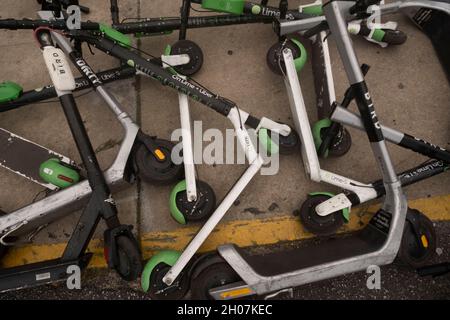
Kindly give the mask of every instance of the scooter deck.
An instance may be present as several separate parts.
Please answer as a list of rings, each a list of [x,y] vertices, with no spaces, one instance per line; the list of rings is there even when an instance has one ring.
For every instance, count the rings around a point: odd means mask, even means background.
[[[65,280],[74,273],[68,267],[78,266],[81,271],[85,269],[89,263],[92,257],[93,253],[87,253],[76,259],[64,261],[60,259],[49,260],[31,264],[0,270],[0,292],[4,292],[14,290],[34,287],[36,286]]]
[[[376,251],[385,244],[389,230],[390,213],[380,210],[372,219],[368,225],[362,230],[351,235],[337,236],[334,238],[310,241],[321,243],[306,243],[290,250],[275,251],[265,254],[250,254],[247,250],[234,246],[235,250],[243,259],[248,266],[257,274],[264,277],[269,277],[288,273],[307,268],[325,264],[336,261],[362,255]],[[219,251],[222,255],[223,249],[227,246],[220,246]]]
[[[68,158],[58,153],[12,133],[0,127],[0,166],[5,168],[30,180],[51,190],[57,189],[57,187],[52,184],[46,182],[40,177],[39,172],[40,165],[44,162],[52,158],[58,158],[63,162],[71,166],[75,166],[74,162]]]
[[[431,40],[439,58],[443,66],[449,80],[450,82],[450,18],[446,13],[426,8],[414,8],[406,11],[406,13],[410,18]],[[450,1],[442,1],[445,2],[450,3]]]
[[[318,246],[311,244],[288,250],[275,252],[265,255],[251,255],[241,248],[236,248],[239,253],[255,272],[262,276],[270,276],[287,273],[317,265],[361,255],[377,250],[381,246],[384,241],[384,237],[373,237],[378,241],[368,241],[367,232],[363,232],[356,235],[347,236],[328,240]]]

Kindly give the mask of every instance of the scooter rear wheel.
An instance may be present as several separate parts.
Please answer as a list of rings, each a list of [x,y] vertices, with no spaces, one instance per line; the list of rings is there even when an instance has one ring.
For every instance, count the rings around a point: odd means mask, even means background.
[[[200,180],[196,180],[197,194],[197,200],[193,201],[188,201],[185,185],[186,185],[185,181],[181,181],[174,189],[175,194],[171,194],[170,201],[171,201],[170,205],[171,213],[175,220],[179,222],[200,221],[209,217],[214,211],[216,207],[216,197],[213,189],[207,183]],[[185,188],[178,188],[181,183]]]
[[[426,265],[429,263],[429,259],[434,255],[436,248],[436,232],[432,221],[422,213],[416,209],[407,209],[414,214],[416,214],[419,234],[417,234],[410,221],[406,220],[401,244],[397,256],[402,263],[415,269]]]
[[[352,143],[351,135],[346,128],[343,128],[336,137],[332,143],[329,149],[329,154],[330,156],[339,157],[344,155],[350,150]]]
[[[299,150],[300,140],[296,131],[291,127],[291,131],[289,135],[287,136],[279,135],[279,150],[280,154],[287,155],[292,154],[297,150]]]
[[[198,72],[201,68],[203,63],[203,54],[201,49],[195,42],[188,40],[178,40],[171,48],[171,55],[187,54],[190,59],[189,63],[184,65],[174,66],[174,68],[177,72],[187,76],[191,76]]]
[[[149,183],[160,185],[165,185],[173,183],[179,180],[183,174],[183,165],[174,164],[171,160],[171,153],[174,146],[172,142],[161,139],[155,139],[154,141],[158,148],[164,155],[164,160],[160,161],[150,152],[144,144],[139,146],[135,154],[135,160],[138,170],[138,174],[141,179]]]
[[[342,128],[333,140],[324,155],[325,158],[329,156],[335,157],[339,157],[345,155],[350,149],[352,144],[352,140],[350,132],[346,128]],[[330,119],[322,119],[315,123],[312,130],[315,144],[318,151],[326,134],[332,123]]]
[[[314,234],[321,236],[326,236],[334,234],[344,223],[343,211],[341,210],[332,213],[326,216],[320,216],[316,213],[315,209],[318,205],[331,198],[331,196],[323,194],[319,194],[315,195],[309,195],[305,202],[303,203],[301,207],[299,216],[303,226],[308,231]]]
[[[283,75],[286,71],[282,53],[282,50],[286,48],[291,49],[294,60],[299,57],[301,53],[300,48],[296,45],[289,39],[286,43],[280,42],[277,43],[272,46],[267,53],[266,60],[268,66],[270,70],[274,73],[278,75]]]
[[[237,273],[224,261],[222,261],[208,266],[201,271],[196,277],[191,280],[191,287],[192,299],[197,300],[213,300],[209,293],[209,289],[215,288],[236,282],[241,281],[241,279]]]
[[[118,263],[115,269],[122,278],[127,281],[132,281],[137,279],[140,275],[142,270],[142,266],[141,255],[134,241],[126,236],[119,236],[116,240],[117,247]]]
[[[171,266],[165,263],[161,262],[154,268],[151,274],[150,279],[150,287],[148,292],[151,298],[155,300],[178,300],[183,298],[186,294],[189,288],[189,280],[183,271],[171,286],[167,286],[162,280],[169,270],[170,270]]]

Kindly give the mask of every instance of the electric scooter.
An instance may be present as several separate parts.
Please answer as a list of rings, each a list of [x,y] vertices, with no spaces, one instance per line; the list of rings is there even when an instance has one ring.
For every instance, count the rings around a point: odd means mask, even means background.
[[[303,141],[303,145],[306,149],[302,155],[308,173],[313,181],[323,181],[345,189],[343,193],[336,196],[330,193],[319,192],[311,193],[301,207],[300,212],[300,219],[307,230],[316,234],[323,235],[334,234],[344,222],[349,220],[349,213],[352,206],[377,198],[385,194],[380,181],[376,181],[370,184],[361,183],[321,169],[316,155],[313,148],[314,144],[319,155],[334,151],[334,155],[345,153],[349,149],[351,142],[350,136],[346,130],[342,131],[343,125],[347,125],[360,129],[364,128],[360,118],[346,109],[355,96],[351,89],[347,89],[341,105],[333,101],[331,117],[327,120],[330,124],[324,124],[324,120],[321,120],[313,126],[312,133],[314,143],[307,143],[310,139],[309,129],[305,129],[300,135]],[[381,126],[387,140],[396,144],[432,158],[418,166],[400,173],[399,177],[404,187],[411,184],[444,172],[449,168],[450,153],[443,148],[399,131]],[[295,119],[298,119],[297,127],[310,128],[301,92],[292,92],[287,85],[288,92],[299,99],[299,106],[291,108]],[[326,80],[322,80],[323,88],[329,89],[326,99],[335,96],[330,66],[323,68]],[[279,29],[282,34],[293,31],[291,22],[282,22]],[[285,82],[293,83],[298,82],[297,75],[292,74],[292,78],[285,75]],[[369,69],[368,65],[363,65],[360,70],[365,74]],[[312,30],[316,33],[322,34],[321,25]],[[327,57],[323,61],[329,61],[329,51],[323,50]],[[386,5],[387,9],[380,7],[381,11],[392,10],[390,5]],[[303,30],[304,26],[298,26],[297,31]],[[339,137],[339,132],[343,132],[343,136]],[[322,132],[325,128],[329,131]],[[402,6],[407,6],[407,2]]]
[[[184,165],[185,179],[181,181],[172,189],[169,200],[169,206],[172,217],[180,224],[185,224],[189,221],[198,221],[206,219],[213,213],[216,208],[216,197],[213,188],[205,182],[197,179],[194,161],[193,142],[188,97],[182,93],[178,93],[182,137],[183,163]]]
[[[139,246],[132,233],[132,226],[121,225],[117,215],[117,209],[109,188],[100,168],[77,107],[72,92],[75,88],[75,82],[63,52],[54,46],[50,33],[47,29],[37,29],[34,34],[42,50],[45,62],[77,147],[86,169],[87,179],[84,183],[86,189],[92,190],[85,197],[87,203],[68,243],[61,257],[57,259],[10,268],[0,270],[0,291],[5,291],[30,287],[64,280],[70,276],[69,268],[78,267],[83,270],[88,264],[93,254],[85,252],[98,223],[102,218],[106,223],[107,229],[104,234],[105,240],[105,251],[109,266],[117,271],[123,279],[134,280],[138,277],[142,267]],[[2,235],[1,239],[2,245],[22,226],[28,226],[28,222],[33,223],[31,219],[18,211],[1,217]],[[48,201],[50,197],[29,206],[38,210],[46,209],[44,201]],[[56,193],[52,200],[56,201],[55,197],[60,195]],[[84,196],[78,192],[77,197]],[[64,191],[74,191],[69,188]]]

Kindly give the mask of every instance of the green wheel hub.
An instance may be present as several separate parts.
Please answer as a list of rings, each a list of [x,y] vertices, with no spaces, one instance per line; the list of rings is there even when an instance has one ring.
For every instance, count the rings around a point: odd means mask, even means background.
[[[21,94],[23,90],[21,86],[19,84],[9,81],[4,82],[0,83],[0,103],[6,102],[8,101],[12,101],[18,98]]]
[[[322,129],[327,129],[332,125],[332,121],[328,118],[325,118],[318,121],[313,125],[312,132],[315,145],[316,149],[316,151],[318,151],[322,143],[322,139],[321,135]],[[326,150],[324,157],[328,157],[329,150]]]
[[[298,73],[299,72],[303,69],[303,68],[306,63],[307,59],[307,52],[305,48],[301,42],[295,39],[291,38],[290,40],[298,47],[300,51],[300,56],[295,59],[294,60],[295,67]]]
[[[152,272],[158,264],[163,263],[168,264],[166,265],[173,266],[176,262],[182,253],[172,250],[165,250],[158,253],[151,258],[146,264],[143,270],[141,277],[141,286],[144,292],[148,291],[150,287],[150,280]]]
[[[172,216],[178,223],[182,224],[186,224],[186,220],[183,214],[178,208],[176,202],[177,193],[185,191],[187,189],[185,180],[182,180],[174,187],[170,195],[169,202],[169,204],[170,212]]]

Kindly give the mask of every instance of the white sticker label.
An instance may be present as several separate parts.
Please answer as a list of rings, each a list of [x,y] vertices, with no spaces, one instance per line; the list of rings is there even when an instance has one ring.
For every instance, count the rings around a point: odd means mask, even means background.
[[[54,86],[57,91],[71,91],[75,89],[75,81],[68,63],[62,50],[54,47],[46,46],[48,47],[44,47],[43,54],[46,65]]]
[[[51,275],[48,271],[47,273],[37,274],[36,275],[36,281],[40,281],[50,279],[51,277]]]

